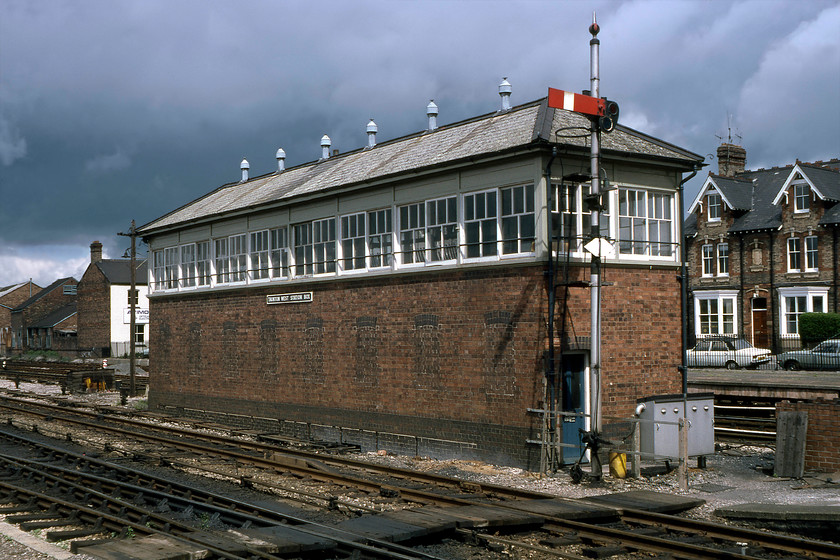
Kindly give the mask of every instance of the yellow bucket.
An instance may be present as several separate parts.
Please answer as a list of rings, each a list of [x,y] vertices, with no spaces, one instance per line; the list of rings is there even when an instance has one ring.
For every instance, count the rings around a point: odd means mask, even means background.
[[[616,478],[623,479],[626,477],[626,453],[611,452],[609,455],[609,469],[610,475]]]

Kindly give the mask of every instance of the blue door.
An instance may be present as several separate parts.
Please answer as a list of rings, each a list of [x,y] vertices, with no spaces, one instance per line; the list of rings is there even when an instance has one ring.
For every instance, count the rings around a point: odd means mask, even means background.
[[[562,443],[567,445],[561,446],[562,463],[567,464],[573,464],[579,460],[583,447],[580,430],[586,430],[586,420],[584,416],[586,399],[585,390],[585,354],[563,354],[562,363],[561,411],[565,413],[575,413],[576,415],[562,415]],[[568,447],[567,444],[574,444],[576,447]]]

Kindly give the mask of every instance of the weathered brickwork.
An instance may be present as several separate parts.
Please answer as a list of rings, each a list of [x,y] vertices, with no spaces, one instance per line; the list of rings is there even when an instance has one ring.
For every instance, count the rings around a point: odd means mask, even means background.
[[[534,467],[540,453],[525,441],[538,435],[540,423],[527,409],[542,407],[547,308],[544,266],[495,267],[403,275],[274,287],[161,296],[151,299],[153,361],[151,361],[150,407],[176,407],[190,413],[252,415],[254,424],[278,421],[280,425],[341,427],[344,440],[371,446],[390,443],[435,456],[471,456],[507,464]],[[606,270],[602,310],[603,398],[605,416],[630,416],[638,397],[679,391],[679,295],[674,268]],[[568,301],[567,333],[589,337],[589,289],[571,288]],[[312,290],[313,302],[267,306],[266,295]],[[588,267],[580,267],[575,274],[588,275]]]
[[[101,270],[95,266],[88,266],[78,286],[78,348],[85,350],[95,349],[100,354],[103,348],[108,350],[106,354],[110,353],[111,338],[110,325],[110,285]]]
[[[805,472],[837,472],[837,459],[840,454],[840,440],[837,436],[840,431],[840,400],[818,400],[814,401],[791,402],[785,401],[776,405],[777,414],[783,411],[802,411],[807,412],[807,426],[805,450]]]

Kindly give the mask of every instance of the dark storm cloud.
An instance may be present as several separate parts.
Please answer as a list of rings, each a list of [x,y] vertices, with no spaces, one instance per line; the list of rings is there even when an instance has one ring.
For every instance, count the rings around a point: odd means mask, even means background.
[[[83,269],[89,242],[100,239],[109,257],[121,257],[128,240],[117,236],[134,219],[141,225],[239,176],[239,160],[249,158],[252,176],[273,171],[275,149],[284,147],[290,166],[320,157],[319,138],[325,133],[342,152],[365,144],[364,128],[370,117],[376,119],[383,140],[425,128],[425,106],[432,97],[440,107],[440,123],[450,122],[498,109],[497,84],[508,75],[518,104],[544,96],[548,86],[577,90],[589,87],[589,23],[595,6],[600,24],[602,93],[621,102],[623,123],[696,152],[710,154],[730,129],[741,137],[752,167],[835,157],[840,153],[840,51],[836,30],[840,25],[840,6],[837,1],[597,2],[282,2],[254,0],[248,2],[123,0],[3,1],[0,10],[0,286],[37,275],[42,283]]]

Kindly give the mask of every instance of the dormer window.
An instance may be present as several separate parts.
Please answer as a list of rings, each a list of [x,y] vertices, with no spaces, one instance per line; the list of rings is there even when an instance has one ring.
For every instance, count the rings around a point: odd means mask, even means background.
[[[809,212],[810,202],[810,189],[808,183],[799,183],[793,185],[794,191],[794,211],[797,213],[804,213]]]
[[[708,221],[720,221],[722,213],[722,205],[721,196],[716,193],[710,193],[707,197],[708,217]]]

